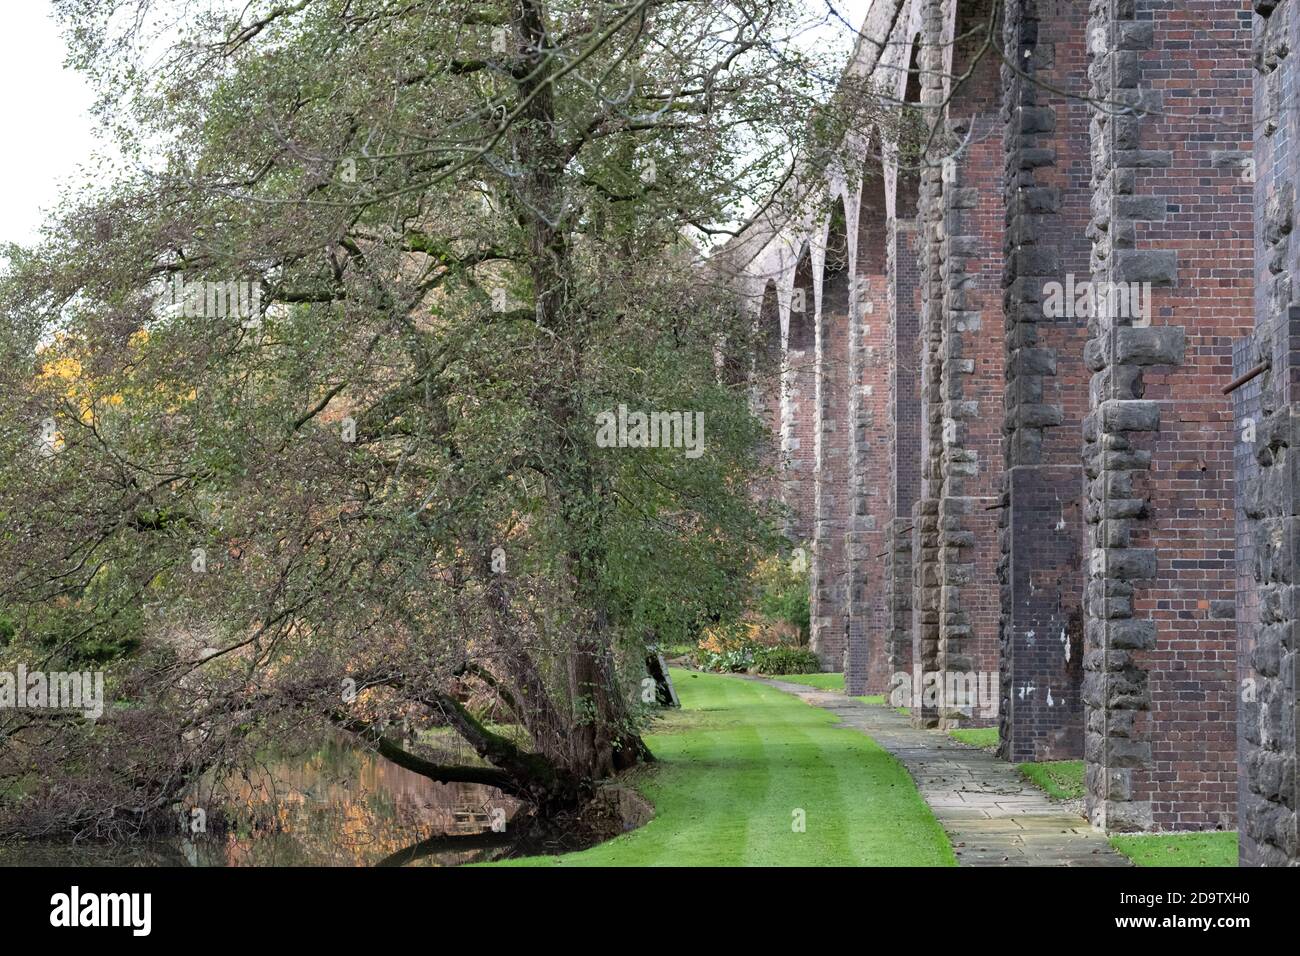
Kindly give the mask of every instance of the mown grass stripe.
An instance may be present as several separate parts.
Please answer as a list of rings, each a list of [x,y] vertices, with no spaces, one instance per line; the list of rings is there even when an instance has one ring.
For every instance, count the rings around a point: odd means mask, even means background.
[[[648,739],[660,762],[632,779],[656,805],[656,819],[641,829],[580,853],[512,861],[513,865],[597,865],[620,866],[691,865],[956,865],[949,841],[902,765],[867,736],[848,728],[835,728],[836,716],[767,686],[730,677],[675,670],[673,675],[684,709],[664,716]],[[791,828],[795,808],[806,811],[806,832],[798,833]]]

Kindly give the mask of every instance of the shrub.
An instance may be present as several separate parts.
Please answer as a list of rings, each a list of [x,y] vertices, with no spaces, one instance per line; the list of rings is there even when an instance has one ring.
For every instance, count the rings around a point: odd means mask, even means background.
[[[759,626],[753,621],[743,620],[725,625],[719,625],[708,629],[699,643],[693,659],[700,669],[721,672],[744,672],[753,664],[755,653],[761,648],[755,638]]]
[[[754,574],[754,596],[752,609],[738,620],[717,624],[704,631],[694,654],[694,664],[701,669],[720,672],[749,672],[767,674],[794,674],[819,672],[820,661],[807,647],[809,632],[809,596],[806,570],[796,570],[794,562],[777,555],[759,563]]]
[[[695,655],[695,663],[702,670],[724,673],[742,673],[750,670],[754,661],[754,652],[752,648],[742,648],[719,653],[703,651],[699,652]]]
[[[821,668],[820,661],[816,654],[806,648],[775,647],[760,649],[754,656],[753,671],[762,674],[802,674],[819,672]]]
[[[755,582],[757,590],[756,609],[765,618],[777,625],[783,625],[798,646],[806,646],[809,638],[810,625],[809,585],[807,571],[795,571],[793,562],[778,556],[774,556],[759,563],[755,572]]]
[[[695,665],[704,670],[727,673],[748,672],[762,674],[798,674],[819,672],[820,662],[816,655],[807,649],[783,646],[765,647],[748,636],[726,639],[715,634],[701,643],[694,656]]]

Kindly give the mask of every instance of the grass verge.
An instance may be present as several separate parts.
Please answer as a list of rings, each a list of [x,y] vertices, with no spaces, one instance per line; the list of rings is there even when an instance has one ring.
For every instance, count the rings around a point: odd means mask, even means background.
[[[1130,859],[1139,867],[1236,867],[1238,863],[1238,836],[1234,830],[1200,833],[1111,836],[1110,844]]]
[[[1018,765],[1018,769],[1024,777],[1044,791],[1055,800],[1079,799],[1084,796],[1084,762],[1079,760],[1022,763]]]
[[[823,690],[844,692],[845,688],[843,673],[815,673],[813,674],[774,675],[761,675],[765,678],[784,682],[801,684]]]
[[[984,748],[997,746],[999,738],[998,728],[988,728],[957,729],[949,731],[949,735],[959,742],[970,746]]]
[[[557,857],[536,857],[510,861],[514,865],[683,866],[950,866],[956,863],[949,841],[903,767],[871,739],[852,729],[835,727],[838,717],[781,692],[752,681],[675,669],[672,675],[684,707],[661,718],[648,741],[659,763],[636,774],[631,781],[655,804],[656,818],[643,827],[588,850]]]

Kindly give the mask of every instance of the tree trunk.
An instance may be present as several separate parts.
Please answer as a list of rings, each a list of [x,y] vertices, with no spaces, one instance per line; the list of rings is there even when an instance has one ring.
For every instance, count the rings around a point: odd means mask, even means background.
[[[603,596],[595,585],[602,565],[592,543],[604,504],[590,459],[594,436],[584,433],[573,388],[549,386],[546,400],[559,439],[549,446],[572,457],[558,461],[553,473],[571,547],[569,562],[579,605],[592,616],[575,641],[569,669],[578,720],[574,735],[574,771],[587,779],[601,779],[649,757],[648,748],[630,726],[626,706],[617,683]],[[554,335],[552,347],[558,368],[567,369],[567,386],[582,382],[586,329],[570,307],[568,292],[575,278],[565,228],[563,177],[568,161],[566,146],[557,140],[552,78],[554,68],[544,14],[536,0],[517,0],[523,50],[517,85],[521,99],[529,99],[514,135],[523,174],[516,217],[530,237],[530,271],[533,282],[538,323]]]

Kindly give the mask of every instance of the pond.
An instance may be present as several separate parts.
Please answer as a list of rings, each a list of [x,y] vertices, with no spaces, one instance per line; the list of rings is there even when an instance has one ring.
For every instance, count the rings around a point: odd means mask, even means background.
[[[228,820],[223,832],[105,845],[30,843],[0,845],[0,865],[53,866],[297,866],[458,865],[523,853],[511,833],[511,821],[520,804],[493,788],[470,784],[440,784],[404,769],[372,753],[341,741],[330,740],[311,754],[271,759],[259,768],[215,787],[211,800]],[[452,850],[441,837],[469,837]]]

